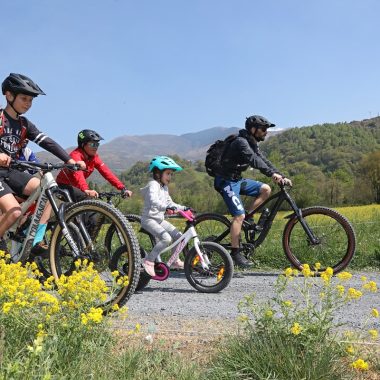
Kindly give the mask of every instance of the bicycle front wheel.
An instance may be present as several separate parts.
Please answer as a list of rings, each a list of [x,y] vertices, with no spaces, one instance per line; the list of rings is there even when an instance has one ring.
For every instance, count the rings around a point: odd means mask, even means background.
[[[208,269],[204,269],[201,264],[199,256],[194,247],[189,251],[185,257],[184,268],[186,277],[189,283],[198,291],[206,293],[215,293],[221,291],[230,283],[233,273],[233,263],[231,257],[225,249],[217,243],[209,242],[200,242],[200,248],[205,258],[210,262]]]
[[[78,258],[87,260],[93,264],[94,268],[99,274],[104,283],[104,288],[107,292],[106,299],[97,306],[102,306],[105,312],[109,311],[113,305],[123,306],[134,292],[139,279],[141,262],[138,242],[131,226],[121,212],[109,204],[96,200],[86,200],[69,205],[66,210],[64,217],[71,239],[73,239],[80,251],[80,257],[75,257],[60,225],[57,224],[51,236],[50,247],[50,263],[53,276],[58,280],[63,273],[67,276],[71,275],[76,269],[75,263]],[[89,231],[88,218],[89,213],[93,219],[102,224],[95,235]],[[114,237],[106,243],[107,232],[111,225],[114,230]]]
[[[312,270],[316,269],[315,263],[322,265],[318,272],[324,271],[327,267],[331,267],[335,274],[346,268],[354,256],[356,244],[356,238],[353,228],[347,219],[339,213],[334,210],[323,207],[311,207],[302,210],[302,215],[315,238],[317,239],[317,243],[312,243],[295,214],[293,215],[287,223],[283,233],[283,248],[288,259],[296,269],[302,270],[302,264],[308,264]]]
[[[140,215],[130,214],[125,215],[125,216],[131,225],[138,240],[140,249],[140,255],[143,260],[152,250],[155,244],[156,244],[155,237],[141,227],[141,219]],[[145,271],[142,265],[141,265],[139,281],[136,287],[136,291],[139,291],[145,288],[150,282],[151,278]],[[108,233],[111,237],[115,233],[113,229],[110,228]],[[109,240],[107,237],[107,241]]]

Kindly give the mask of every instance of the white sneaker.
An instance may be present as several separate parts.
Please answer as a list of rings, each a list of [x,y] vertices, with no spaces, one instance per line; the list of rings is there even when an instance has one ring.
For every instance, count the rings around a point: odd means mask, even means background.
[[[178,260],[171,265],[171,269],[184,269],[184,262],[179,259],[176,259]]]
[[[155,269],[154,270],[155,263],[151,261],[145,260],[144,260],[142,264],[144,268],[148,275],[152,277],[156,276]]]

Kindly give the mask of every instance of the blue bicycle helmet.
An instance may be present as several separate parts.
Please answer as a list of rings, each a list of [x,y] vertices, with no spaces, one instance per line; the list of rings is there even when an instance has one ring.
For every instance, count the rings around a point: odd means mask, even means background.
[[[151,161],[149,167],[149,171],[152,172],[154,168],[156,168],[160,170],[171,169],[175,171],[180,171],[184,169],[178,165],[174,160],[169,157],[165,156],[155,156]]]

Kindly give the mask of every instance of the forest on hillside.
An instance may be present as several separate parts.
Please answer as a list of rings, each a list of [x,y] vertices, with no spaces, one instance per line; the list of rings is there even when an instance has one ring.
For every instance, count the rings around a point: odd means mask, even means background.
[[[305,207],[312,205],[336,206],[380,203],[380,117],[364,122],[327,124],[291,129],[272,137],[260,145],[261,149],[280,171],[292,179],[293,183],[292,193],[300,206]],[[226,208],[220,196],[213,188],[213,178],[206,174],[203,160],[193,162],[174,156],[173,158],[185,169],[174,175],[170,188],[171,197],[178,203],[190,206],[199,212],[214,211],[226,213]],[[147,170],[148,162],[139,162],[120,175],[121,179],[134,192],[134,196],[121,205],[130,212],[141,212],[142,200],[139,189],[144,186],[151,177]],[[269,178],[264,176],[256,170],[247,170],[244,175],[271,184],[274,191],[276,187]],[[107,185],[91,184],[98,189],[106,189]]]

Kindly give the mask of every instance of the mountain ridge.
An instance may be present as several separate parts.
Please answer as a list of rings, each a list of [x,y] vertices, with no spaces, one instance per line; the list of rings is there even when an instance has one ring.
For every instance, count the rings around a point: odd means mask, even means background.
[[[179,135],[163,134],[127,135],[117,137],[108,142],[101,144],[99,148],[99,154],[105,163],[116,173],[120,173],[128,169],[139,161],[149,161],[154,155],[177,155],[184,159],[192,161],[203,160],[208,148],[215,140],[224,138],[231,134],[237,134],[240,128],[234,127],[226,127],[218,126],[195,132],[187,133]],[[268,137],[291,133],[290,131],[299,129],[320,127],[331,125],[335,126],[339,129],[339,125],[346,125],[356,128],[380,128],[380,117],[370,118],[359,121],[352,121],[348,123],[323,124],[269,131]],[[58,162],[59,160],[48,152],[44,151],[35,153],[41,162]],[[269,143],[272,139],[269,137],[263,146],[270,145]],[[76,147],[70,147],[65,150],[70,152]]]

